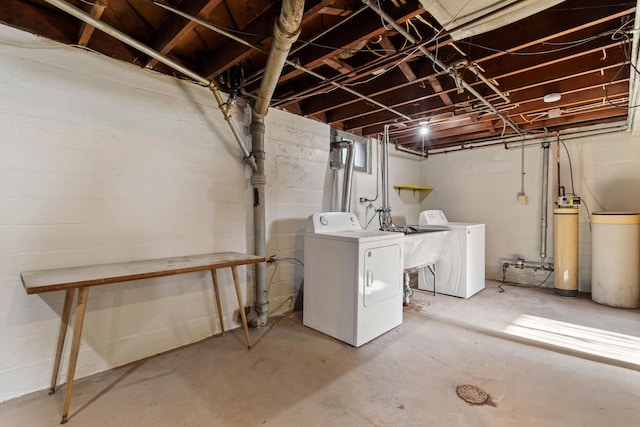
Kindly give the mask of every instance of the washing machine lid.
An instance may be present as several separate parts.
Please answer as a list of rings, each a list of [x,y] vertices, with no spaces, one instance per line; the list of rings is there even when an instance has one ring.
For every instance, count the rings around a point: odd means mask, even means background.
[[[348,231],[342,231],[319,233],[311,233],[307,232],[306,235],[316,238],[346,241],[360,244],[378,241],[388,241],[396,239],[396,240],[400,241],[405,238],[403,233],[374,230],[362,230],[352,231],[346,230]]]
[[[463,228],[467,229],[472,228],[480,228],[485,227],[485,224],[481,223],[476,223],[456,222],[450,222],[447,224],[450,228],[455,229],[459,229]]]

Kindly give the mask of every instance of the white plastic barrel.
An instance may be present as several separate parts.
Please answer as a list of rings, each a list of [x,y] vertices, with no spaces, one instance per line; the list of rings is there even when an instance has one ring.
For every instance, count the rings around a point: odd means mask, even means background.
[[[640,308],[640,216],[638,212],[594,212],[591,217],[592,231],[592,279],[591,288],[593,301],[602,304],[615,307],[630,308]]]

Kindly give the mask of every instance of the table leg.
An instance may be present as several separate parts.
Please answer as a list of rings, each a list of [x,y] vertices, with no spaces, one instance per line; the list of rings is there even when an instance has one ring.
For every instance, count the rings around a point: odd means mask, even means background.
[[[76,317],[71,350],[69,358],[69,362],[67,380],[67,385],[64,402],[62,419],[61,424],[66,423],[69,410],[72,391],[74,383],[74,377],[81,340],[82,331],[88,296],[89,287],[83,287],[79,289],[76,311]]]
[[[249,350],[251,347],[251,343],[248,328],[246,316],[244,309],[244,305],[243,300],[241,293],[240,284],[238,276],[237,267],[232,265],[232,270],[239,308],[245,335],[248,348]]]
[[[435,263],[431,265],[427,265],[428,270],[432,273],[433,277],[433,294],[435,297],[436,293],[436,265]],[[433,265],[433,270],[432,268]]]
[[[225,336],[225,329],[223,319],[221,300],[218,284],[217,277],[216,269],[211,269],[211,273],[212,277],[215,296],[220,323],[222,335]]]
[[[60,362],[65,340],[73,299],[74,299],[75,289],[66,290],[64,305],[62,314],[57,347],[56,352],[54,366],[51,383],[50,392],[49,394],[53,394],[55,391],[56,384],[59,371]]]

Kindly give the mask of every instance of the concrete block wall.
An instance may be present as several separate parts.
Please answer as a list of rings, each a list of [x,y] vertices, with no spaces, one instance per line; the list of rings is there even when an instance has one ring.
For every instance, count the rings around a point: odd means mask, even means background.
[[[148,72],[86,52],[57,45],[6,27],[0,27],[0,272],[0,401],[46,387],[51,371],[64,292],[26,296],[18,277],[21,271],[154,258],[228,250],[244,252],[252,251],[251,194],[242,157],[210,93],[198,86]],[[220,332],[208,273],[192,274],[91,288],[77,374],[77,378],[190,343]],[[220,271],[227,327],[237,326],[234,314],[237,310],[230,272]],[[246,134],[246,113],[238,108],[235,118]],[[66,360],[70,343],[68,339],[59,382],[66,381]],[[241,268],[242,283],[251,283],[253,271]]]
[[[521,186],[521,150],[498,147],[477,149],[432,156],[421,163],[421,180],[423,185],[433,186],[434,190],[422,203],[422,209],[442,209],[451,221],[486,223],[486,276],[491,279],[502,279],[502,262],[520,257],[535,263],[540,261],[541,190],[542,178],[542,148],[536,146],[525,148],[525,193],[529,196],[528,204],[519,204],[516,196]],[[617,133],[565,141],[572,163],[575,192],[582,197],[591,211],[612,210],[640,211],[640,173],[640,139],[627,133]],[[591,288],[591,235],[586,207],[582,206],[579,211],[580,232],[579,257],[579,291],[589,292]],[[547,258],[553,263],[553,203],[557,195],[557,145],[552,137],[549,168],[549,193]],[[508,269],[507,280],[535,286],[544,281],[548,273],[541,271]],[[566,151],[561,147],[561,184],[571,193],[570,169]],[[553,274],[543,285],[553,287]]]
[[[242,155],[208,90],[90,53],[49,42],[0,25],[0,402],[33,391],[48,388],[64,296],[62,292],[26,296],[18,275],[23,271],[222,251],[253,252],[252,193]],[[220,333],[209,274],[195,273],[91,288],[76,378],[89,375]],[[281,260],[268,266],[270,314],[278,314],[299,306],[303,272],[303,236],[307,217],[316,212],[331,210],[335,195],[333,183],[342,176],[329,169],[329,126],[281,111],[271,109],[266,118],[267,220],[267,253]],[[220,270],[225,326],[237,327],[237,308],[229,271]],[[365,205],[358,205],[358,196],[374,197],[376,173],[371,175],[355,173],[354,205],[363,221]],[[392,173],[412,175],[405,180],[419,180],[419,161],[395,156],[391,161]],[[234,109],[234,120],[248,143],[250,115],[246,107],[240,105]],[[247,303],[253,302],[253,270],[240,267],[241,279]],[[417,216],[417,202],[404,206],[391,194],[392,207],[402,216]],[[59,382],[64,384],[70,339],[68,335]]]
[[[268,264],[268,279],[270,306],[270,313],[275,314],[301,308],[302,297],[301,290],[304,272],[304,232],[307,218],[314,213],[326,211],[340,211],[343,171],[329,169],[329,126],[278,110],[271,109],[268,115],[266,160],[267,176],[267,256],[275,255],[279,262]],[[382,205],[382,193],[379,174],[380,154],[377,142],[372,141],[372,174],[354,171],[351,198],[351,211],[356,214],[362,225],[372,230],[379,227],[376,211]],[[400,183],[418,183],[420,175],[420,160],[401,153],[392,153],[389,160],[390,186]],[[393,218],[398,224],[417,223],[420,195],[399,194],[391,188],[389,195]],[[358,203],[361,197],[372,199],[371,205]]]

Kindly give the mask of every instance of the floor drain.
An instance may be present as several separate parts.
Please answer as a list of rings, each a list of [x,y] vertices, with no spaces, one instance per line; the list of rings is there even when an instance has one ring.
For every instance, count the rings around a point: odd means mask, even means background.
[[[485,405],[487,404],[495,406],[491,400],[490,395],[480,388],[473,385],[466,384],[457,387],[456,392],[459,397],[468,403],[474,405]]]

